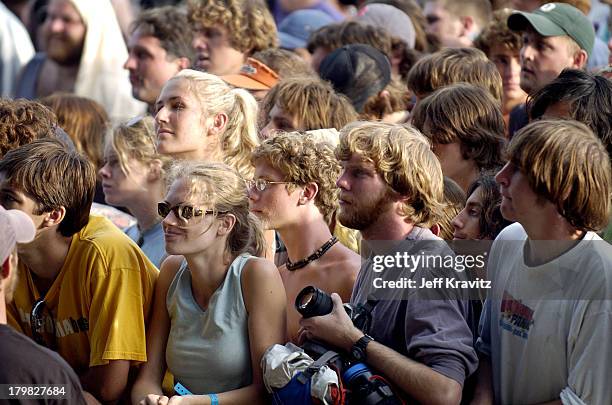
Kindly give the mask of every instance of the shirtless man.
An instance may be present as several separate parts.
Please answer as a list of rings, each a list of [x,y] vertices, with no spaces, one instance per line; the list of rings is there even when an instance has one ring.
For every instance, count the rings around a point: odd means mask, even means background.
[[[249,182],[250,210],[262,220],[266,229],[276,230],[287,248],[288,262],[279,268],[286,291],[288,307],[287,316],[288,339],[296,342],[300,316],[294,307],[295,298],[304,287],[313,285],[329,293],[336,292],[345,300],[349,300],[360,265],[360,259],[358,255],[337,241],[330,231],[330,223],[337,206],[337,190],[335,182],[340,172],[340,166],[334,155],[333,148],[325,143],[317,143],[311,136],[295,133],[284,133],[267,140],[253,152],[252,161],[255,167],[254,179]]]

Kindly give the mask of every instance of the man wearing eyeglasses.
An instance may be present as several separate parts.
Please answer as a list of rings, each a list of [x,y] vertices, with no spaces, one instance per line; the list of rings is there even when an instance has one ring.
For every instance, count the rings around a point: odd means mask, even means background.
[[[95,187],[95,171],[91,163],[75,152],[67,151],[59,141],[44,138],[8,152],[0,162],[0,205],[7,209],[17,209],[26,213],[35,224],[36,234],[32,242],[19,245],[19,271],[22,276],[16,286],[13,303],[8,306],[7,315],[9,324],[44,345],[57,351],[75,370],[85,390],[102,402],[119,401],[127,385],[130,366],[146,360],[145,324],[151,304],[157,271],[138,247],[106,219],[89,215]]]
[[[0,343],[0,365],[0,384],[13,384],[12,388],[0,388],[0,398],[7,398],[6,395],[15,394],[21,385],[28,384],[36,384],[40,386],[47,384],[62,384],[64,394],[54,401],[49,401],[45,403],[64,403],[67,398],[68,403],[83,404],[84,402],[79,381],[73,371],[63,359],[55,353],[36,344],[29,339],[7,326],[6,303],[11,301],[17,281],[17,260],[16,243],[30,243],[36,235],[34,225],[27,215],[17,210],[6,210],[0,206],[0,254],[1,271],[0,278]]]
[[[287,326],[289,339],[297,343],[300,314],[295,310],[294,302],[299,292],[306,286],[313,285],[329,293],[336,292],[345,300],[349,299],[360,265],[360,256],[341,244],[330,231],[330,224],[338,202],[335,181],[340,171],[340,166],[334,155],[332,147],[325,143],[317,143],[315,136],[296,133],[284,133],[268,139],[253,152],[252,161],[255,167],[255,178],[248,182],[250,210],[261,219],[266,229],[276,230],[287,248],[288,262],[279,268],[287,296]]]

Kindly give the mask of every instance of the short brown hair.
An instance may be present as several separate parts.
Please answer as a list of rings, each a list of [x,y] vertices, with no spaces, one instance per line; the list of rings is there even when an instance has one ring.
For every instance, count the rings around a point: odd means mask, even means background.
[[[406,87],[398,79],[392,79],[390,83],[383,89],[387,94],[383,97],[380,93],[370,97],[366,102],[363,108],[362,119],[367,120],[381,120],[384,116],[395,112],[407,110],[410,99],[410,94]]]
[[[326,25],[311,34],[308,41],[307,48],[310,53],[314,53],[317,48],[321,48],[332,51],[345,45],[358,44],[362,44],[369,45],[378,50],[390,58],[392,54],[392,38],[384,29],[354,21],[347,21],[339,23]]]
[[[220,25],[226,28],[231,46],[248,55],[262,50],[278,46],[277,30],[274,20],[263,0],[188,0],[188,14],[191,25],[198,29],[202,27],[209,27]]]
[[[295,53],[284,49],[276,48],[270,48],[265,50],[259,51],[252,55],[253,58],[265,64],[277,73],[281,79],[298,76],[315,76],[316,74],[307,62],[301,57]]]
[[[507,23],[508,17],[512,14],[513,10],[506,8],[498,10],[493,13],[493,19],[481,32],[474,42],[474,46],[482,51],[488,56],[490,56],[491,50],[495,45],[500,45],[509,51],[519,53],[523,43],[522,36],[518,33],[509,29]]]
[[[314,202],[328,224],[330,223],[334,212],[337,208],[338,200],[338,189],[335,184],[339,176],[341,168],[339,163],[335,156],[333,147],[325,142],[319,142],[313,137],[303,133],[294,132],[292,133],[282,133],[266,140],[254,150],[250,161],[255,165],[257,161],[264,160],[284,174],[284,180],[303,186],[309,183],[316,183],[318,187],[318,192],[315,198]]]
[[[261,106],[261,121],[268,121],[270,112],[275,104],[281,108],[288,114],[297,118],[299,124],[303,130],[310,130],[332,128],[340,129],[348,123],[357,119],[357,115],[351,103],[345,96],[337,94],[330,84],[314,77],[298,77],[283,80],[269,91]]]
[[[445,48],[437,52],[426,56],[415,63],[409,72],[407,78],[408,86],[417,96],[422,97],[430,94],[438,88],[460,82],[465,82],[480,86],[491,93],[495,99],[501,102],[503,91],[502,79],[494,63],[490,61],[482,51],[474,48]]]
[[[412,113],[412,124],[435,143],[444,144],[459,142],[463,157],[468,160],[474,160],[479,169],[484,170],[497,168],[502,165],[502,154],[505,143],[505,125],[499,103],[486,91],[480,87],[466,83],[460,83],[440,88],[417,104]]]
[[[57,116],[59,125],[69,135],[78,151],[88,157],[97,170],[101,168],[103,163],[103,149],[105,140],[105,136],[110,124],[109,118],[103,106],[93,100],[68,93],[56,93],[43,98],[39,101],[53,110]]]
[[[364,159],[373,163],[377,171],[391,190],[408,198],[403,207],[403,213],[407,221],[419,226],[429,227],[439,221],[443,214],[443,178],[441,166],[437,158],[431,149],[428,139],[411,126],[378,122],[355,122],[347,125],[340,131],[340,143],[336,149],[336,157],[341,161],[350,160],[352,154],[357,153],[362,155]]]
[[[18,147],[29,143],[37,139],[55,136],[55,128],[57,125],[57,119],[54,113],[47,107],[37,102],[24,99],[8,100],[10,99],[0,99],[0,159],[9,151]]]
[[[0,162],[0,172],[4,174],[9,184],[27,195],[37,203],[39,210],[33,214],[38,215],[63,207],[66,209],[66,215],[57,228],[61,235],[69,237],[78,232],[88,223],[90,210],[94,195],[96,175],[93,165],[84,157],[75,151],[67,151],[65,145],[58,140],[52,139],[39,139],[8,152]]]
[[[508,152],[509,161],[514,164],[527,179],[530,186],[536,194],[556,205],[559,213],[573,226],[579,230],[597,231],[608,225],[612,192],[612,170],[609,157],[604,146],[588,127],[580,122],[568,120],[542,120],[531,123],[515,134],[509,145]]]
[[[487,24],[491,19],[492,8],[490,0],[425,0],[439,4],[451,15],[462,17],[471,16],[481,28]]]
[[[143,35],[151,36],[159,40],[161,46],[167,53],[171,59],[184,57],[194,61],[195,52],[192,46],[193,34],[193,30],[187,29],[188,23],[187,12],[183,7],[173,6],[163,6],[142,11],[131,25],[131,31],[132,33],[139,29]]]

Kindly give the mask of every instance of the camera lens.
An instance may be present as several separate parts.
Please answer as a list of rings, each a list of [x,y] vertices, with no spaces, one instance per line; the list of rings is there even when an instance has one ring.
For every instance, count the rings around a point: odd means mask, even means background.
[[[328,315],[333,309],[333,302],[330,295],[319,289],[313,286],[307,286],[297,296],[295,302],[296,310],[305,318],[316,316]]]

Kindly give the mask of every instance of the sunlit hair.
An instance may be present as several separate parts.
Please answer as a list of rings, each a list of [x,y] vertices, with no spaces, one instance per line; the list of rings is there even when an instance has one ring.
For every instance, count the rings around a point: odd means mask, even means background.
[[[449,178],[445,176],[444,179],[444,200],[445,206],[443,210],[443,214],[441,218],[438,222],[440,229],[439,237],[445,240],[452,240],[454,236],[454,228],[451,221],[459,214],[464,207],[466,202],[466,195],[459,185]]]
[[[165,155],[161,155],[157,151],[156,135],[153,118],[149,116],[136,118],[115,127],[108,142],[109,142],[117,156],[120,168],[126,176],[130,175],[128,164],[132,159],[142,163],[147,164],[154,160],[158,160],[162,162],[162,169],[167,170],[171,163],[171,158]]]
[[[348,123],[357,120],[357,115],[350,101],[345,96],[337,94],[329,83],[314,77],[297,77],[283,80],[269,91],[262,103],[261,121],[267,123],[269,119],[270,110],[276,105],[289,115],[296,118],[301,130],[311,130],[333,128],[339,129]]]
[[[93,100],[68,93],[56,93],[43,98],[39,101],[55,112],[58,120],[58,125],[65,130],[74,143],[77,150],[87,156],[98,171],[103,163],[103,149],[105,140],[105,136],[110,124],[109,117],[103,106]]]
[[[491,20],[492,9],[490,0],[432,0],[444,8],[448,14],[457,18],[469,16],[473,18],[479,27],[483,27],[487,22]]]
[[[478,85],[489,91],[495,99],[501,102],[503,91],[502,79],[494,63],[490,61],[482,51],[474,48],[446,48],[424,57],[417,61],[408,73],[407,82],[409,88],[419,97],[424,97],[441,87],[461,82]]]
[[[406,125],[366,122],[354,122],[344,127],[340,132],[340,143],[336,150],[336,157],[341,161],[349,161],[352,154],[358,153],[367,161],[371,162],[382,177],[390,190],[402,196],[407,198],[402,210],[406,220],[420,226],[429,227],[439,221],[443,214],[443,178],[441,166],[437,158],[432,151],[428,139],[413,127]]]
[[[505,143],[505,126],[499,103],[483,88],[465,83],[459,83],[441,88],[419,102],[414,108],[411,123],[424,134],[431,139],[432,143],[445,144],[459,142],[463,158],[467,160],[474,160],[479,169],[493,169],[502,166],[502,154]]]
[[[265,64],[277,73],[281,79],[289,77],[304,76],[316,76],[315,72],[305,60],[297,54],[288,50],[276,48],[271,48],[257,52],[252,55],[253,58]]]
[[[496,10],[493,14],[493,18],[484,28],[474,42],[474,46],[484,52],[487,56],[491,56],[491,51],[494,46],[498,45],[503,47],[509,51],[514,52],[518,55],[523,43],[521,34],[509,29],[507,22],[508,18],[514,10],[507,8]]]
[[[361,116],[363,120],[381,120],[387,115],[395,112],[407,110],[410,99],[410,95],[405,85],[396,79],[392,79],[390,83],[382,90],[386,92],[386,96],[381,95],[380,93],[372,96],[367,100],[363,108],[363,112]]]
[[[189,0],[187,4],[189,20],[193,29],[198,30],[220,26],[226,29],[230,44],[234,48],[249,55],[268,48],[278,47],[278,41],[276,25],[266,3],[262,0]]]
[[[189,69],[184,69],[168,81],[184,80],[188,81],[188,88],[199,102],[202,107],[204,117],[212,117],[222,113],[227,115],[227,124],[217,140],[216,149],[216,158],[233,167],[245,178],[252,178],[253,168],[250,162],[250,155],[252,151],[259,143],[256,126],[257,112],[257,102],[248,91],[241,89],[233,89],[225,82],[215,75]]]
[[[598,231],[608,224],[612,191],[612,171],[609,158],[605,148],[601,142],[586,125],[576,121],[554,120],[542,120],[531,123],[515,134],[509,145],[508,158],[527,179],[530,186],[537,195],[556,204],[558,211],[571,225],[580,230]]]
[[[63,219],[58,226],[58,231],[62,236],[69,237],[80,231],[88,223],[90,210],[94,195],[96,176],[93,164],[85,157],[76,151],[68,150],[62,142],[56,139],[47,138],[35,140],[30,143],[9,151],[0,162],[0,170],[9,186],[24,193],[37,204],[33,214],[40,215],[64,207],[66,211]]]
[[[281,133],[264,141],[253,153],[251,160],[254,165],[259,161],[265,161],[284,175],[283,181],[292,182],[299,186],[304,186],[310,183],[316,183],[318,187],[318,192],[313,201],[329,225],[332,216],[338,205],[338,189],[335,184],[339,176],[341,168],[339,163],[335,156],[333,147],[325,142],[318,142],[316,137],[303,133],[294,132],[292,133]],[[286,185],[290,192],[293,185]]]
[[[266,247],[266,243],[261,225],[257,217],[249,211],[249,206],[246,182],[234,168],[222,163],[206,163],[194,161],[178,161],[172,167],[167,177],[169,185],[180,179],[187,179],[190,189],[187,198],[212,210],[215,216],[231,214],[237,219],[226,240],[226,252],[232,256],[236,256],[246,252],[256,256],[263,256]]]
[[[507,220],[502,216],[500,208],[502,199],[498,184],[496,183],[493,172],[481,174],[479,178],[469,186],[467,193],[468,198],[476,191],[480,192],[481,206],[479,224],[479,239],[487,239],[494,240],[501,231],[513,222]]]

